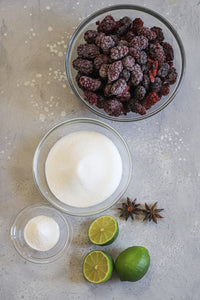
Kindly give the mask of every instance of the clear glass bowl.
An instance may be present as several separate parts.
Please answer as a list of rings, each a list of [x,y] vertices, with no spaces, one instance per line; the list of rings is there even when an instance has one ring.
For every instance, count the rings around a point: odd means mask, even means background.
[[[43,198],[50,202],[53,206],[62,211],[69,214],[79,216],[85,216],[95,214],[107,209],[119,200],[125,192],[128,186],[131,177],[132,169],[132,164],[130,152],[124,139],[120,136],[118,132],[108,125],[103,122],[92,119],[86,118],[80,119],[74,119],[61,123],[57,125],[48,132],[43,138],[36,149],[33,161],[33,174],[36,185],[41,194]],[[121,180],[117,188],[113,194],[108,198],[99,204],[87,207],[76,207],[70,206],[61,201],[56,198],[50,190],[47,183],[45,173],[45,164],[47,156],[49,152],[52,147],[59,139],[68,134],[81,130],[86,131],[95,131],[104,135],[111,139],[117,148],[120,154],[122,161],[123,167]]]
[[[56,260],[63,255],[66,250],[70,247],[73,235],[72,228],[70,221],[54,208],[45,203],[38,203],[27,207],[21,210],[18,214],[12,226],[10,231],[11,239],[15,248],[20,255],[27,260],[34,263],[48,263],[52,262]],[[42,215],[47,216],[54,219],[57,223],[60,229],[60,236],[58,241],[56,245],[51,249],[47,251],[38,251],[30,247],[26,242],[24,236],[24,229],[28,221],[33,218]]]
[[[72,90],[79,100],[85,104],[91,111],[100,116],[109,119],[117,121],[136,121],[144,119],[158,113],[170,103],[176,95],[178,91],[183,78],[185,66],[185,54],[182,42],[178,34],[171,24],[163,17],[157,13],[144,7],[126,4],[128,5],[117,5],[108,7],[100,10],[87,17],[78,27],[75,31],[69,43],[66,55],[65,62],[66,74]],[[178,75],[176,83],[170,86],[170,92],[167,96],[163,96],[156,104],[149,109],[145,115],[141,115],[131,112],[126,115],[124,115],[117,117],[110,116],[104,112],[104,110],[90,104],[83,99],[83,91],[79,88],[75,79],[77,72],[72,66],[72,62],[77,56],[77,48],[80,44],[85,43],[84,38],[84,33],[90,29],[96,30],[96,21],[101,20],[110,13],[115,19],[119,19],[126,15],[132,19],[140,17],[144,22],[145,26],[151,27],[154,26],[161,27],[165,37],[165,41],[169,42],[173,46],[174,52],[174,65],[177,70]]]

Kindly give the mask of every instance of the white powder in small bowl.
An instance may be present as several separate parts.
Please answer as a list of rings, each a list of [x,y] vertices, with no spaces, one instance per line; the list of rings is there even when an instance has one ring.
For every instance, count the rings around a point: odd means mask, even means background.
[[[57,243],[59,239],[60,235],[60,231],[59,226],[56,221],[52,218],[47,216],[40,215],[29,220],[24,229],[24,237],[27,244],[32,248],[39,251],[47,251],[53,248]]]

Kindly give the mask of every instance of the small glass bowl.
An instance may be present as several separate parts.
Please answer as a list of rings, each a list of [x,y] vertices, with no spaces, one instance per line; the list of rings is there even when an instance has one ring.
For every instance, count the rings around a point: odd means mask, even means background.
[[[68,46],[65,61],[65,66],[67,78],[72,90],[79,100],[85,104],[92,112],[102,117],[116,121],[138,121],[150,117],[164,109],[173,99],[176,95],[180,87],[183,78],[185,67],[185,54],[182,42],[178,34],[171,24],[163,17],[159,14],[147,8],[134,5],[125,4],[112,6],[99,10],[88,17],[80,24],[73,34]],[[151,27],[156,26],[162,28],[165,37],[165,41],[171,44],[174,50],[174,67],[176,68],[178,75],[176,83],[170,86],[170,92],[167,96],[163,96],[158,102],[149,109],[145,115],[141,115],[130,111],[127,115],[122,115],[118,117],[110,116],[103,110],[94,105],[90,105],[87,101],[84,100],[83,91],[79,88],[75,78],[76,78],[77,71],[73,68],[72,64],[73,60],[77,58],[77,48],[80,44],[85,43],[84,34],[88,29],[97,30],[96,21],[102,20],[108,14],[113,16],[117,20],[125,16],[132,18],[130,19],[141,18],[144,22],[145,26]]]
[[[80,119],[74,119],[61,123],[57,125],[48,132],[43,138],[36,149],[33,161],[33,176],[37,187],[44,199],[50,202],[53,206],[62,211],[69,214],[79,216],[84,216],[96,214],[111,207],[115,203],[120,199],[125,192],[128,186],[131,177],[132,169],[132,165],[131,156],[127,145],[123,138],[119,134],[118,132],[108,125],[103,122],[88,118],[84,118]],[[80,131],[82,130],[85,131],[95,131],[104,135],[111,139],[117,148],[120,154],[122,161],[123,167],[121,180],[117,188],[113,194],[108,198],[99,204],[87,207],[74,207],[66,204],[57,199],[50,190],[47,183],[45,173],[45,165],[46,159],[50,150],[57,141],[64,136],[73,132]]]
[[[12,226],[10,231],[11,239],[13,243],[15,248],[20,255],[27,260],[34,263],[48,263],[52,262],[56,260],[63,255],[66,250],[70,247],[73,235],[70,221],[62,216],[62,214],[52,207],[45,203],[38,203],[33,205],[26,207],[19,212]],[[47,251],[38,251],[30,247],[26,242],[24,236],[24,229],[28,221],[33,218],[41,215],[47,216],[54,219],[57,223],[59,227],[60,231],[60,236],[58,241],[56,245],[51,249]]]

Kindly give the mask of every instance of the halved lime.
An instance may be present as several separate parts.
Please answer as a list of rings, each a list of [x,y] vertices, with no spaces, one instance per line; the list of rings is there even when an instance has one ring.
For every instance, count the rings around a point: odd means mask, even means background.
[[[94,250],[87,254],[84,260],[83,265],[83,274],[86,280],[87,280],[92,283],[99,284],[97,283],[102,283],[108,280],[112,275],[114,264],[113,260],[110,255],[103,251],[98,250]]]
[[[111,244],[117,238],[119,231],[119,229],[117,221],[114,217],[107,215],[103,215],[94,220],[91,224],[88,231],[88,235],[90,240],[93,244],[100,245],[100,246],[107,245]]]
[[[126,249],[124,251],[120,253],[115,262],[115,268],[117,273],[120,278],[121,281],[137,281],[141,279],[146,273],[148,270],[150,263],[150,257],[148,251],[145,247],[138,246],[134,246]]]

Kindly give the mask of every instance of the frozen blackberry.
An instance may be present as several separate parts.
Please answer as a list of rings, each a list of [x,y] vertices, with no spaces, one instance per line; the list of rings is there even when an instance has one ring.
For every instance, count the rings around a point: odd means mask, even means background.
[[[115,99],[110,99],[112,100],[107,100],[104,105],[104,111],[108,114],[112,116],[116,116],[116,117],[121,115],[123,111],[123,107],[122,103],[119,100]]]
[[[95,43],[100,49],[101,43],[102,38],[105,36],[105,33],[101,32],[99,32],[95,40]]]
[[[114,47],[115,46],[115,42],[113,40],[110,36],[104,36],[103,38],[102,36],[101,43],[101,48],[105,54],[109,54],[110,50],[110,48]]]
[[[78,57],[83,58],[93,59],[93,58],[97,57],[100,53],[99,49],[96,45],[92,44],[83,44],[79,45],[77,49]]]
[[[127,83],[130,78],[130,73],[127,69],[123,69],[122,72],[121,72],[119,77],[122,78],[124,78]]]
[[[142,20],[139,18],[137,18],[133,20],[132,27],[133,32],[137,34],[139,28],[144,26],[142,25],[144,24]]]
[[[111,15],[107,15],[100,23],[97,28],[98,32],[103,32],[107,34],[112,32],[116,27],[116,22],[112,16]]]
[[[146,48],[148,45],[148,39],[146,37],[141,35],[142,36],[135,36],[131,41],[129,44],[129,46],[135,48],[135,49],[140,50],[146,49]]]
[[[129,54],[135,58],[135,59],[139,58],[140,54],[140,50],[134,49],[136,48],[131,47],[130,49],[129,47]]]
[[[158,93],[152,92],[148,94],[142,102],[142,104],[146,109],[150,109],[159,99],[158,95],[156,94]]]
[[[132,20],[128,17],[127,16],[123,17],[123,18],[119,20],[118,29],[116,30],[116,34],[120,36],[124,35],[129,29],[132,22]]]
[[[120,39],[119,38],[117,35],[110,35],[111,39],[112,38],[116,45],[118,43]]]
[[[99,70],[102,64],[107,64],[108,62],[108,58],[109,60],[108,56],[101,54],[95,58],[94,61],[94,65],[97,70]]]
[[[87,90],[91,91],[95,91],[99,89],[101,86],[101,81],[98,79],[94,79],[90,77],[85,76],[81,76],[79,80],[80,85]]]
[[[148,62],[147,64],[141,65],[141,69],[143,73],[144,74],[148,74],[149,70]]]
[[[104,94],[107,98],[108,97],[112,95],[111,92],[112,84],[107,84],[104,89]]]
[[[109,65],[108,72],[108,80],[110,81],[114,81],[118,79],[121,72],[123,68],[122,63],[121,61],[117,61]]]
[[[168,95],[170,91],[170,85],[167,83],[163,84],[163,85],[161,89],[161,94],[164,96]]]
[[[145,89],[148,90],[149,90],[150,84],[150,80],[148,75],[146,74],[143,75],[143,81],[142,79],[141,85],[144,86]]]
[[[84,75],[80,72],[78,72],[75,78],[77,83],[79,87],[79,88],[83,89],[82,86],[81,86],[79,81],[81,76]]]
[[[151,91],[154,92],[159,93],[159,92],[161,89],[162,85],[162,81],[159,77],[155,77],[154,83],[153,81],[151,84]]]
[[[97,102],[96,106],[99,108],[104,108],[105,101],[106,101],[105,97],[101,95],[97,95]]]
[[[131,73],[131,84],[134,86],[138,85],[142,80],[143,78],[143,74],[139,65],[137,64],[135,64],[134,68],[133,66],[133,71]]]
[[[158,62],[160,66],[163,62],[164,64],[165,59],[166,59],[164,51],[162,46],[158,43],[154,44],[151,44],[150,47],[149,51],[150,51],[151,58],[156,61],[158,61]]]
[[[130,99],[131,95],[129,91],[124,91],[126,92],[121,93],[123,94],[117,95],[117,99],[122,102],[126,102]]]
[[[126,40],[119,40],[117,44],[119,46],[127,46],[128,48],[129,44]]]
[[[159,69],[158,70],[157,75],[162,78],[165,78],[166,77],[168,73],[170,68],[168,63],[163,63]]]
[[[104,79],[106,79],[108,76],[108,71],[109,65],[107,64],[102,64],[99,70],[99,76]]]
[[[164,35],[162,29],[159,27],[153,26],[155,27],[150,28],[152,29],[150,30],[155,32],[157,36],[156,37],[156,42],[159,43],[163,41],[164,39]]]
[[[112,95],[117,95],[122,94],[127,87],[127,84],[125,80],[121,78],[119,79],[112,85],[111,92]]]
[[[89,30],[85,32],[84,37],[84,38],[87,43],[91,44],[95,43],[95,40],[98,34],[99,33],[95,30]]]
[[[144,36],[148,39],[151,40],[155,40],[156,36],[156,34],[153,30],[152,32],[148,27],[140,27],[137,32],[138,34],[138,36]]]
[[[145,51],[141,51],[139,56],[136,61],[137,61],[137,63],[141,65],[145,65],[147,62],[147,55]]]
[[[122,60],[123,67],[129,71],[133,71],[134,70],[135,60],[132,56],[128,55],[129,56],[124,57]]]
[[[174,84],[176,81],[177,77],[177,73],[175,68],[173,66],[171,69],[170,67],[167,77],[164,79],[170,84]]]
[[[125,39],[128,41],[126,42],[130,42],[135,36],[135,35],[132,31],[128,31],[130,32],[127,32]]]
[[[172,47],[169,43],[165,42],[163,42],[162,45],[163,48],[165,53],[166,59],[168,61],[170,61],[174,59],[174,52]]]
[[[84,100],[91,104],[92,105],[97,104],[97,96],[96,94],[92,92],[87,90],[87,91],[84,92]]]
[[[128,103],[129,106],[132,112],[139,113],[141,115],[147,114],[146,113],[146,108],[140,103],[135,99],[133,98],[131,98]]]
[[[144,98],[146,93],[146,88],[145,90],[144,86],[137,86],[134,90],[133,94],[135,99],[138,99],[136,100],[140,101]]]
[[[127,46],[119,46],[115,47],[111,49],[111,53],[110,57],[114,60],[117,60],[122,58],[126,56],[127,55],[129,50]]]
[[[72,63],[72,64],[74,68],[75,69],[87,75],[88,75],[93,72],[93,65],[92,61],[86,60],[79,58],[75,59]]]

